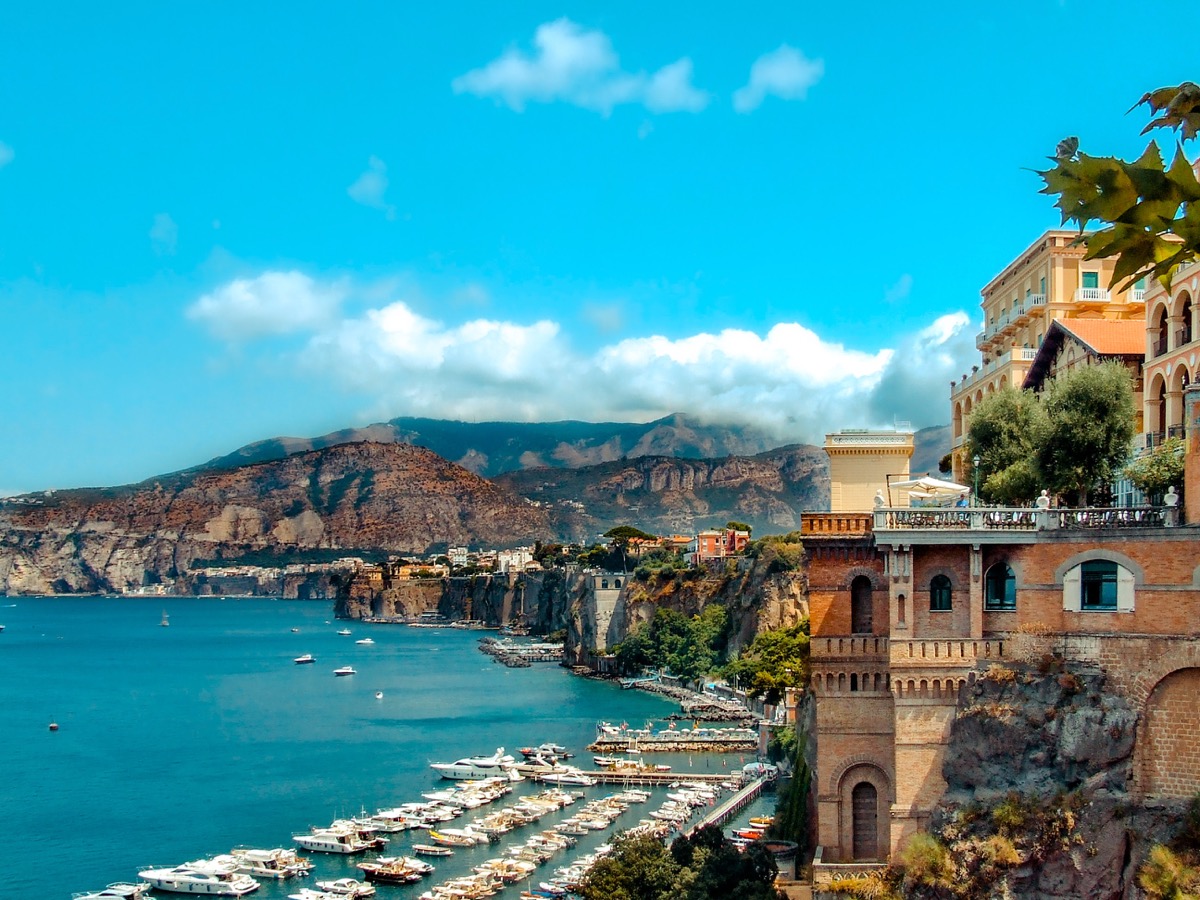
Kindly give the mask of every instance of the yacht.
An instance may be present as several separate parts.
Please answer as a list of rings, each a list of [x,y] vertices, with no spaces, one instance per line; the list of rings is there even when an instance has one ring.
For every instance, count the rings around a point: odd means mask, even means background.
[[[312,864],[308,859],[298,856],[295,851],[289,848],[262,849],[242,848],[234,848],[229,855],[234,862],[237,871],[254,876],[266,878],[282,879],[307,875],[312,869]]]
[[[356,674],[356,670],[350,666],[343,666],[332,671],[337,676],[348,676]]]
[[[372,638],[366,637],[368,638],[359,639],[354,643],[361,645],[372,645],[375,643]]]
[[[579,786],[594,786],[599,782],[596,778],[576,769],[572,770],[572,767],[564,767],[564,771],[554,772],[540,776],[542,781],[549,784]]]
[[[526,758],[537,756],[550,757],[552,756],[565,759],[573,756],[564,746],[550,742],[546,742],[534,747],[519,748],[521,753]]]
[[[319,852],[342,854],[354,854],[380,848],[383,844],[383,839],[365,836],[363,832],[351,827],[338,827],[330,826],[326,828],[314,828],[310,833],[293,835],[293,841],[304,849]]]
[[[139,877],[149,883],[154,889],[168,892],[239,897],[259,889],[259,882],[248,875],[236,872],[232,867],[210,860],[203,859],[172,867],[151,868],[139,872]]]
[[[521,777],[514,767],[516,762],[511,755],[505,755],[504,748],[500,747],[492,756],[463,758],[453,763],[431,763],[431,768],[438,772],[445,779],[476,779],[496,777],[511,781],[520,781]]]
[[[343,636],[350,636],[352,633],[350,629],[344,629],[337,630],[336,634]]]
[[[307,653],[295,658],[294,659],[294,663],[299,665],[316,663],[315,657],[311,654]]]
[[[150,891],[152,886],[145,882],[138,883],[116,882],[110,884],[102,890],[94,892],[81,892],[72,894],[72,900],[140,900]]]

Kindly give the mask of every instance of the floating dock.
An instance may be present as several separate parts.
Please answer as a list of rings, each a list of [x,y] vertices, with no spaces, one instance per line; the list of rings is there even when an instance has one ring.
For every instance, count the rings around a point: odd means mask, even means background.
[[[588,771],[581,773],[596,779],[599,784],[623,786],[663,786],[681,782],[696,782],[717,784],[729,781],[737,782],[741,777],[738,771],[728,771],[723,774],[701,774],[686,772],[641,772],[604,770]],[[541,781],[541,776],[550,772],[522,772],[535,781]],[[522,766],[517,766],[518,771],[522,770]]]
[[[689,837],[705,825],[713,825],[720,826],[735,816],[761,794],[764,787],[769,781],[764,777],[757,777],[740,789],[733,795],[718,805],[711,811],[703,816],[700,820],[687,828],[686,833]]]

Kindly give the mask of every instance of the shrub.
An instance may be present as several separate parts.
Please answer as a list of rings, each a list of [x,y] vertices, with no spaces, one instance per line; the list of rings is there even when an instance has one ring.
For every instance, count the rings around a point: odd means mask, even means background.
[[[906,883],[944,890],[952,889],[956,881],[954,866],[948,849],[934,836],[924,833],[918,833],[911,838],[902,855]]]
[[[1163,845],[1155,845],[1150,852],[1149,857],[1138,872],[1138,883],[1151,900],[1186,900],[1194,895],[1200,876],[1197,870],[1188,865],[1178,856]]]

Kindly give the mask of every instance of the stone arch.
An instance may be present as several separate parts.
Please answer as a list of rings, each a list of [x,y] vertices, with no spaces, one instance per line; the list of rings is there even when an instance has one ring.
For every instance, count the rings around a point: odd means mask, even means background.
[[[984,395],[982,389],[976,390],[975,399],[975,405],[978,405],[984,399]]]
[[[963,433],[963,406],[961,400],[955,403],[953,415],[953,437],[961,437]]]
[[[1149,692],[1141,718],[1135,750],[1135,776],[1138,793],[1147,798],[1191,798],[1200,790],[1200,756],[1197,752],[1196,722],[1200,717],[1200,667],[1187,667],[1175,670],[1159,680]]]
[[[1177,346],[1181,346],[1191,342],[1194,334],[1193,325],[1193,318],[1194,312],[1192,300],[1190,294],[1185,290],[1180,295],[1179,315],[1181,330]]]
[[[1148,419],[1143,425],[1147,433],[1154,434],[1165,432],[1166,428],[1165,416],[1166,412],[1166,379],[1160,370],[1154,374],[1146,391]]]
[[[1169,313],[1168,306],[1166,302],[1156,305],[1151,317],[1153,341],[1152,356],[1156,357],[1164,354],[1169,346]]]
[[[1008,386],[1008,380],[1007,375],[1002,375],[1000,381],[999,386],[1002,391]]]
[[[885,767],[872,759],[861,757],[852,757],[843,762],[832,783],[838,800],[839,816],[838,830],[842,857],[847,860],[864,861],[883,860],[889,849],[888,830],[891,804],[894,800],[891,780]]]
[[[1116,563],[1133,574],[1135,586],[1143,586],[1145,578],[1144,571],[1140,565],[1125,555],[1108,549],[1095,548],[1080,552],[1070,557],[1059,565],[1055,570],[1054,585],[1061,585],[1067,572],[1084,562],[1092,560],[1104,560]]]
[[[1182,359],[1173,369],[1170,380],[1170,391],[1181,391],[1188,386],[1191,381],[1191,377],[1186,364]]]

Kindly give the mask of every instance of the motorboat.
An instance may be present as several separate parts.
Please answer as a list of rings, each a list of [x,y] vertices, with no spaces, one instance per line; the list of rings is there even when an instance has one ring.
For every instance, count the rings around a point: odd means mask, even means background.
[[[350,629],[339,629],[336,633],[342,636],[350,636],[352,633]]]
[[[407,864],[402,857],[392,859],[378,859],[360,863],[357,866],[364,874],[368,881],[377,884],[402,885],[417,883],[431,871],[433,867],[423,864],[426,870],[419,870]]]
[[[366,882],[347,877],[343,877],[338,879],[316,882],[317,887],[329,894],[335,895],[340,898],[349,898],[349,900],[358,900],[362,898],[372,897],[377,893],[374,886]]]
[[[589,786],[594,786],[599,782],[596,778],[571,767],[567,767],[562,771],[554,772],[539,776],[543,782],[558,785]]]
[[[313,867],[309,860],[299,856],[290,848],[259,849],[249,848],[234,848],[229,855],[236,865],[237,871],[254,876],[265,878],[283,879],[308,875]]]
[[[526,758],[538,756],[545,757],[553,757],[565,759],[573,756],[564,746],[550,742],[546,742],[534,747],[530,747],[520,748],[519,752]]]
[[[353,854],[365,852],[383,846],[384,838],[365,837],[364,833],[353,827],[337,827],[331,826],[326,828],[315,828],[308,833],[293,835],[293,841],[304,849],[319,852],[342,854]]]
[[[472,838],[446,834],[435,830],[429,830],[429,837],[437,844],[449,847],[472,847],[476,845],[476,841]]]
[[[290,629],[291,633],[299,633],[300,629],[297,627],[293,627]]]
[[[375,699],[379,700],[383,699],[384,695],[382,691],[376,691],[375,694]]]
[[[356,674],[356,670],[348,665],[333,670],[333,674],[337,676],[348,676]]]
[[[154,889],[168,892],[239,897],[257,890],[260,886],[258,881],[246,874],[237,872],[230,866],[211,860],[203,859],[171,867],[149,868],[138,873],[140,878],[149,883]]]
[[[295,658],[294,659],[294,663],[299,665],[316,663],[315,657],[307,653]]]
[[[453,763],[431,763],[431,768],[438,772],[444,779],[476,779],[498,777],[513,781],[520,781],[521,777],[514,767],[515,759],[510,755],[506,755],[502,746],[491,756],[472,757],[461,759]]]
[[[288,900],[344,900],[344,895],[334,893],[321,890],[316,890],[308,888],[302,888],[297,893],[288,895]]]
[[[134,883],[126,882],[113,882],[100,891],[92,892],[81,892],[72,894],[72,900],[138,900],[148,894],[153,886],[147,882]]]
[[[354,641],[357,645],[373,645],[375,642],[369,637],[365,638]]]
[[[425,844],[416,844],[414,843],[411,848],[413,852],[423,856],[444,857],[452,856],[454,851],[450,846],[440,846]]]

